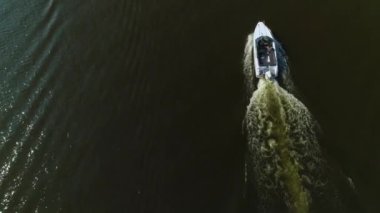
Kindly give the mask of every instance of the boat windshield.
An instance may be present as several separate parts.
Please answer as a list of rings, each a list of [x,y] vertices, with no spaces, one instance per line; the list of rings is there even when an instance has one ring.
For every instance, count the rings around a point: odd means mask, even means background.
[[[277,65],[277,61],[275,53],[274,44],[273,39],[267,36],[264,36],[257,39],[256,40],[259,65],[262,66],[275,66]]]

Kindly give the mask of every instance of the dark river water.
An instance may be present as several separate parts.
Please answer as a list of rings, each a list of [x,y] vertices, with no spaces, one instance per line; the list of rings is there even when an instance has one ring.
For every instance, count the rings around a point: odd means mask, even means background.
[[[299,1],[210,0],[206,1],[150,0],[62,0],[0,0],[0,210],[11,212],[174,212],[241,212],[243,190],[245,141],[242,135],[242,122],[245,111],[242,59],[246,38],[259,20],[264,20],[283,44],[289,57],[293,78],[302,100],[319,122],[324,134],[321,146],[333,163],[355,182],[358,202],[369,212],[380,212],[379,196],[380,184],[380,129],[379,72],[380,2],[375,0],[355,1]]]

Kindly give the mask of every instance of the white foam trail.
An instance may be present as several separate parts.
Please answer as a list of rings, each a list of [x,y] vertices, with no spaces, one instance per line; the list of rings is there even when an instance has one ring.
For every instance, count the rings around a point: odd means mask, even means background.
[[[309,208],[312,201],[311,191],[318,191],[318,188],[323,188],[326,184],[323,173],[324,162],[322,157],[315,132],[316,123],[313,120],[311,115],[306,107],[291,94],[279,86],[276,82],[260,79],[258,84],[258,88],[253,94],[247,109],[245,125],[247,134],[249,155],[247,160],[247,164],[250,168],[248,175],[249,181],[253,181],[260,198],[260,209],[265,212],[279,202],[284,203],[291,212],[304,213],[309,212]]]

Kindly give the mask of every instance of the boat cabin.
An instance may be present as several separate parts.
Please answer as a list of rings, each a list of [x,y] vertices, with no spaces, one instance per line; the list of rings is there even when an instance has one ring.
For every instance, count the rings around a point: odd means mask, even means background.
[[[259,66],[266,66],[264,67],[271,66],[277,66],[277,61],[274,47],[274,43],[273,39],[267,36],[263,36],[256,39],[258,58]]]

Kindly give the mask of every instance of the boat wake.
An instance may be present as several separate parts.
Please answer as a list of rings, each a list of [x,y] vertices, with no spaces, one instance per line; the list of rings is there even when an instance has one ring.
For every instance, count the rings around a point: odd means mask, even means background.
[[[275,82],[261,79],[258,85],[258,89],[254,92],[247,110],[246,119],[246,128],[248,139],[248,148],[249,152],[247,160],[248,169],[248,176],[258,192],[260,201],[260,207],[264,213],[271,207],[275,211],[285,207],[291,210],[291,212],[309,212],[310,204],[312,201],[312,192],[322,192],[322,188],[326,187],[327,182],[324,178],[323,171],[324,163],[322,159],[320,150],[315,132],[315,123],[306,107],[292,95],[283,89]]]
[[[247,196],[248,202],[253,202],[257,212],[292,212],[296,213],[319,212],[340,212],[340,204],[337,193],[328,177],[327,163],[322,155],[317,136],[318,128],[317,122],[313,119],[311,114],[304,104],[291,94],[293,87],[289,74],[285,56],[280,56],[279,60],[284,60],[285,66],[278,70],[282,81],[270,80],[263,78],[257,78],[253,75],[252,56],[252,39],[249,35],[245,53],[244,68],[247,90],[251,97],[247,109],[244,122],[244,128],[248,144],[248,151],[246,159],[246,168]]]

